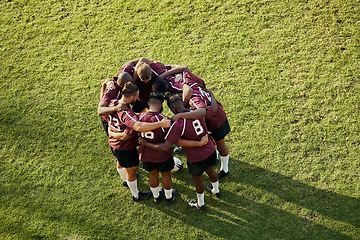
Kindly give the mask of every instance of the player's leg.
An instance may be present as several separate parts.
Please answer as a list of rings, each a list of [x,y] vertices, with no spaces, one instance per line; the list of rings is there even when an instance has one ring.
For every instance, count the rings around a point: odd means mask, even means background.
[[[190,206],[195,207],[200,210],[201,210],[205,209],[204,194],[205,188],[203,178],[203,172],[204,172],[206,168],[206,164],[205,160],[200,162],[193,163],[187,162],[189,171],[192,176],[193,180],[194,180],[197,198],[197,200],[190,199],[187,201]]]
[[[229,152],[225,142],[225,138],[222,139],[216,142],[217,148],[219,152],[220,156],[221,165],[220,167],[219,178],[221,178],[227,175],[229,171]]]
[[[174,167],[174,160],[172,156],[165,162],[159,164],[159,169],[161,173],[162,179],[162,185],[163,187],[166,200],[166,204],[169,205],[176,199],[178,195],[178,191],[175,189],[173,189],[173,184],[171,176],[171,171]]]
[[[121,166],[120,165],[118,161],[117,160],[116,158],[117,173],[118,172],[123,182],[123,186],[127,186],[127,176],[126,169]]]

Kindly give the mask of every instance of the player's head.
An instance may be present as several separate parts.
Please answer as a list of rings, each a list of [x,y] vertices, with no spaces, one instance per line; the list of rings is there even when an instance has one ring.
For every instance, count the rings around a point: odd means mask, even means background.
[[[133,79],[130,74],[126,72],[123,72],[119,74],[117,80],[117,84],[122,88],[123,88],[126,82],[133,82]]]
[[[149,97],[149,109],[151,109],[157,111],[161,113],[163,111],[163,107],[162,104],[165,99],[165,96],[161,93],[156,92],[152,92]]]
[[[150,81],[152,76],[152,71],[151,67],[147,64],[146,63],[142,63],[137,67],[136,71],[141,81],[146,82]]]
[[[168,97],[167,101],[168,106],[174,114],[176,114],[184,111],[185,109],[182,99],[176,94],[174,94]]]
[[[126,82],[122,90],[122,94],[125,99],[130,103],[136,103],[134,102],[138,99],[139,93],[138,87],[134,84],[130,82]]]
[[[152,85],[152,90],[153,92],[157,92],[164,93],[169,91],[170,89],[170,85],[168,81],[166,80],[159,79],[155,81],[154,82]]]

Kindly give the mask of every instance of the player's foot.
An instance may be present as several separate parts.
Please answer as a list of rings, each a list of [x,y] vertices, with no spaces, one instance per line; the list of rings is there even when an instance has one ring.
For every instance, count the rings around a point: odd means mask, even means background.
[[[146,200],[152,196],[152,192],[150,191],[146,191],[148,192],[139,192],[139,197],[137,198],[136,199],[133,195],[133,200],[136,201],[142,200]]]
[[[183,147],[179,146],[177,146],[175,147],[173,152],[176,153],[181,153],[183,149]]]
[[[164,188],[161,188],[160,193],[159,191],[159,195],[156,199],[154,196],[154,203],[157,205],[161,203],[162,196],[164,195]]]
[[[199,210],[205,210],[206,206],[205,204],[201,206],[198,206],[198,205],[197,201],[192,199],[188,199],[187,202],[189,206],[196,208]]]
[[[218,198],[222,197],[221,196],[221,193],[220,192],[216,193],[213,193],[212,189],[213,191],[213,186],[211,184],[207,184],[206,187],[207,190],[209,191]]]
[[[172,192],[172,197],[170,199],[166,199],[166,201],[165,201],[167,205],[171,205],[177,197],[178,195],[178,191],[175,189],[173,189]]]
[[[218,179],[220,179],[228,175],[229,174],[229,170],[228,172],[225,172],[222,170],[218,172]]]

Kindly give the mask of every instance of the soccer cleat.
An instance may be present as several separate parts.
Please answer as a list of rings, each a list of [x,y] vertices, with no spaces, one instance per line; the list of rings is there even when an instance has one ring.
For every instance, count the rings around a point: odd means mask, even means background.
[[[213,193],[212,189],[213,191],[213,186],[211,184],[207,184],[206,187],[207,190],[209,191],[218,198],[222,197],[221,196],[221,193],[220,192],[216,193]]]
[[[139,192],[139,197],[137,198],[136,199],[133,195],[133,200],[136,201],[142,200],[146,200],[152,196],[152,192],[150,191],[146,191],[148,192]]]
[[[160,193],[159,191],[159,195],[156,199],[154,196],[154,203],[157,205],[161,203],[162,196],[164,195],[164,188],[161,188]]]
[[[188,199],[187,202],[189,206],[196,208],[199,210],[205,210],[206,206],[205,204],[201,206],[198,206],[197,201],[192,199]]]
[[[222,170],[218,172],[218,179],[220,179],[228,175],[229,174],[229,170],[228,172],[225,172]]]
[[[172,192],[172,197],[170,199],[166,199],[165,201],[167,205],[171,205],[177,197],[178,195],[178,191],[175,189],[173,189]]]
[[[176,153],[181,153],[183,149],[183,147],[179,146],[177,146],[175,147],[173,152]]]

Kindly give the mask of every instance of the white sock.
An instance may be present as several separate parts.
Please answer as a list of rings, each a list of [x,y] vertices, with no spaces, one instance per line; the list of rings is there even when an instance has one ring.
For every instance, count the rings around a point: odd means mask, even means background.
[[[121,178],[124,182],[128,182],[127,181],[126,169],[124,168],[117,168],[117,170]]]
[[[226,156],[220,156],[221,164],[220,170],[223,170],[226,174],[229,170],[228,168],[229,158],[229,154]]]
[[[150,189],[153,194],[154,198],[160,197],[159,196],[160,190],[159,186],[158,186],[154,188],[150,187]]]
[[[168,199],[172,198],[172,193],[173,189],[172,188],[168,189],[170,190],[164,189],[165,191],[165,195],[166,199]]]
[[[200,194],[198,192],[197,195],[198,203],[197,203],[200,208],[201,206],[205,205],[204,198],[204,192]]]
[[[127,183],[131,191],[132,195],[136,198],[140,197],[139,196],[139,192],[137,188],[137,179],[131,182],[129,181],[127,181]]]
[[[215,181],[217,182],[211,182],[213,188],[212,191],[214,194],[219,193],[219,181]]]

